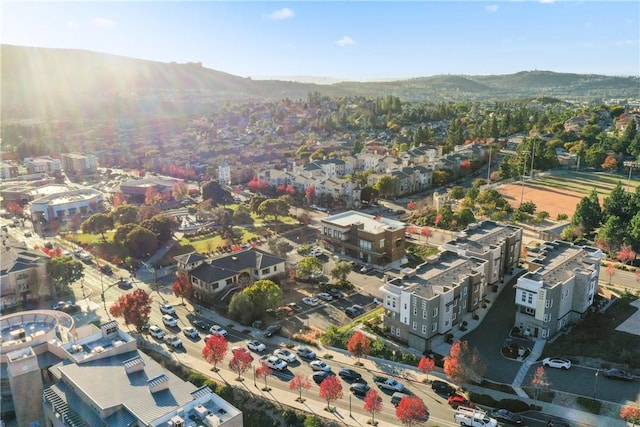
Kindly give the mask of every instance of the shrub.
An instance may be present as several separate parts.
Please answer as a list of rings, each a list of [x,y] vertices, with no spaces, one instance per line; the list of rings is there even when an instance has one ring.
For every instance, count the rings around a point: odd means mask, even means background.
[[[206,376],[198,372],[191,372],[188,376],[187,381],[191,382],[193,384],[197,387],[202,387],[200,386],[204,385],[207,380]]]
[[[308,415],[304,421],[304,427],[322,427],[322,421],[316,416],[312,416]]]
[[[497,407],[499,402],[495,400],[492,396],[485,394],[478,394],[471,392],[470,395],[470,399],[478,404],[485,406],[493,407]]]
[[[590,398],[579,396],[577,399],[577,404],[584,408],[588,412],[595,414],[600,414],[601,406],[601,402]]]
[[[515,399],[502,399],[499,403],[499,407],[502,408],[507,409],[513,412],[523,412],[529,410],[529,404],[523,401]]]

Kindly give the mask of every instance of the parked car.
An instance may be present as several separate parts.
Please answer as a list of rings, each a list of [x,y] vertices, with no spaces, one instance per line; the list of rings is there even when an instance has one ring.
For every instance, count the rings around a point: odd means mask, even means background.
[[[311,367],[313,371],[323,371],[327,372],[331,371],[331,367],[324,362],[319,360],[315,360],[310,363],[310,367]]]
[[[358,382],[362,380],[362,375],[359,373],[351,369],[347,368],[343,368],[339,371],[339,375],[343,380],[353,382]]]
[[[284,361],[275,356],[271,356],[266,359],[266,363],[269,368],[274,369],[279,371],[283,371],[287,369],[288,364]]]
[[[117,284],[120,289],[124,289],[127,290],[132,288],[133,286],[132,281],[128,279],[121,278],[117,283]]]
[[[295,354],[290,351],[286,349],[278,349],[274,351],[273,355],[288,363],[291,363],[296,361],[297,360]]]
[[[347,316],[353,318],[358,316],[362,314],[364,311],[363,307],[359,305],[355,304],[345,309],[345,312]]]
[[[323,381],[329,377],[334,376],[336,375],[332,372],[320,371],[319,372],[315,372],[312,376],[313,379],[316,384],[320,385]]]
[[[211,327],[211,325],[210,323],[206,321],[201,319],[196,319],[198,320],[194,320],[192,323],[195,327],[202,331],[209,331]]]
[[[112,268],[108,265],[101,265],[99,269],[102,274],[110,276],[114,273],[113,272]]]
[[[291,307],[285,306],[281,306],[276,309],[276,315],[277,317],[286,316],[292,316],[294,315],[294,311]]]
[[[367,383],[357,382],[351,385],[350,390],[352,393],[358,396],[365,396],[366,394],[370,389],[370,388]]]
[[[604,371],[603,373],[606,378],[625,381],[633,381],[634,377],[632,374],[626,371],[619,369],[615,368],[611,368]]]
[[[183,329],[183,333],[188,337],[193,339],[197,339],[199,336],[199,334],[197,330],[193,327],[187,327]]]
[[[496,409],[491,412],[491,416],[500,422],[515,425],[522,425],[523,421],[522,416],[518,415],[506,409]]]
[[[174,348],[179,348],[183,346],[182,340],[181,340],[175,335],[169,335],[164,337],[164,342],[166,343],[170,346]]]
[[[164,331],[159,327],[155,325],[151,325],[148,330],[149,330],[150,335],[158,339],[162,339],[164,335]]]
[[[210,329],[210,333],[213,334],[221,335],[226,337],[228,334],[228,332],[223,328],[219,325],[212,325]]]
[[[548,367],[554,368],[563,369],[567,370],[571,368],[571,361],[567,359],[561,358],[545,358],[542,362],[543,366]]]
[[[435,380],[433,380],[431,386],[433,391],[441,395],[450,396],[455,394],[455,388],[448,383],[443,381]]]
[[[294,302],[290,302],[292,303],[287,304],[287,308],[288,307],[295,311],[295,312],[299,312],[303,310],[301,306]]]
[[[394,392],[392,395],[391,399],[391,403],[396,407],[399,405],[401,400],[406,397],[409,397],[410,395],[406,393],[400,392]]]
[[[372,266],[368,264],[364,264],[360,269],[360,273],[365,274],[371,271],[372,270]]]
[[[456,395],[449,396],[448,399],[448,404],[454,409],[456,409],[461,406],[474,409],[476,405],[472,402],[463,396],[462,395],[454,394]]]
[[[259,341],[251,341],[247,343],[247,346],[250,350],[258,352],[264,352],[266,349],[266,345]]]
[[[266,328],[264,332],[264,336],[266,337],[270,337],[272,336],[281,329],[281,325],[277,324],[275,324]]]
[[[162,316],[162,320],[164,325],[170,327],[177,327],[178,323],[177,324],[177,319],[167,314],[166,314]]]
[[[172,305],[164,303],[166,304],[160,304],[160,309],[161,313],[166,314],[172,315],[176,313],[175,309]]]
[[[69,301],[60,301],[52,305],[52,308],[53,310],[64,311],[67,305],[71,304],[71,302]]]
[[[306,347],[299,347],[296,352],[297,352],[298,356],[304,359],[311,360],[315,360],[316,356],[315,352],[314,352],[310,349]]]
[[[317,298],[309,297],[303,297],[302,300],[303,303],[309,306],[317,306],[319,302]]]
[[[324,293],[318,293],[317,297],[325,301],[329,301],[333,300],[333,298],[330,294],[322,292]]]
[[[335,288],[333,288],[328,291],[328,292],[332,297],[337,298],[342,298],[344,297],[344,293],[341,291]]]

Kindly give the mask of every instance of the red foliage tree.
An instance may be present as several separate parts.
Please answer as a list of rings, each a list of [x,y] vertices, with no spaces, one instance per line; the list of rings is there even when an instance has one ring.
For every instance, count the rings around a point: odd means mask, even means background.
[[[287,185],[285,189],[285,193],[289,195],[294,195],[295,193],[295,188],[291,185]]]
[[[190,298],[193,290],[192,285],[186,273],[181,270],[177,275],[176,281],[173,284],[172,291],[176,297],[181,297],[183,304],[184,302],[184,298]]]
[[[375,413],[380,412],[383,407],[383,402],[381,397],[377,391],[371,388],[366,394],[364,400],[364,409],[371,414],[371,424],[376,425],[375,418]]]
[[[601,166],[603,169],[614,170],[617,168],[617,160],[614,156],[608,155],[605,159]]]
[[[471,172],[471,164],[469,160],[465,160],[460,163],[460,173],[465,176],[469,175]]]
[[[315,196],[315,186],[313,185],[311,185],[307,187],[305,191],[305,197],[309,203]]]
[[[416,396],[408,396],[401,399],[396,409],[396,416],[403,425],[410,426],[416,424],[425,420],[427,411],[426,407],[420,398]]]
[[[622,246],[618,252],[616,257],[618,261],[625,263],[631,262],[635,260],[637,255],[636,253],[630,246],[626,245],[622,245]]]
[[[357,358],[358,364],[360,358],[369,354],[371,350],[371,340],[365,335],[359,331],[352,335],[347,344],[347,349],[353,356]]]
[[[127,204],[126,200],[123,193],[121,192],[116,192],[113,197],[113,201],[112,201],[114,208],[123,205]]]
[[[130,293],[123,294],[119,296],[115,303],[110,306],[109,313],[116,318],[123,317],[126,325],[133,324],[139,332],[142,328],[142,326],[148,322],[151,309],[151,305],[152,299],[148,293],[142,289],[137,289]]]
[[[14,201],[8,203],[7,207],[7,211],[11,213],[17,217],[22,217],[24,212],[24,210],[22,206],[18,203]]]
[[[437,214],[436,219],[435,217],[434,223],[437,227],[443,219],[443,215],[441,214]]]
[[[272,370],[267,364],[263,362],[256,370],[255,373],[258,378],[263,378],[265,383],[264,391],[268,391],[270,390],[268,386],[267,385],[267,378],[271,375],[273,371]],[[293,381],[289,385],[291,389],[291,384]],[[295,376],[294,379],[295,381]]]
[[[213,364],[213,368],[212,370],[218,372],[217,364],[223,360],[227,352],[228,348],[228,343],[225,337],[218,334],[214,334],[208,338],[205,343],[205,346],[202,351],[202,355],[205,360],[209,363]]]
[[[242,380],[241,375],[252,365],[253,358],[249,352],[241,349],[234,352],[232,357],[229,363],[229,368],[238,374],[237,380],[239,381]]]
[[[612,277],[615,275],[616,271],[615,266],[611,262],[606,268],[606,272],[609,277],[609,285],[611,285]]]
[[[145,193],[145,199],[144,203],[147,205],[154,205],[158,202],[162,200],[162,195],[153,187],[148,187]]]
[[[410,210],[414,210],[416,205],[414,201],[409,201],[406,206],[407,209]]]
[[[435,361],[431,358],[430,358],[423,356],[420,360],[418,365],[418,369],[427,375],[427,381],[428,379],[428,374],[434,370],[435,365]]]
[[[433,236],[433,231],[428,227],[422,227],[422,228],[420,232],[421,236],[425,237],[426,241],[427,244],[428,242],[429,238]]]
[[[620,418],[627,422],[632,423],[635,427],[635,424],[640,424],[640,408],[631,406],[623,406],[620,410]]]
[[[310,389],[311,383],[308,376],[301,374],[297,373],[289,384],[290,391],[296,391],[299,393],[299,397],[296,399],[300,402],[303,402],[302,393],[305,389],[306,390]]]
[[[285,188],[284,184],[279,184],[276,190],[277,194],[283,194],[285,192]]]
[[[444,358],[444,372],[452,381],[461,383],[464,382],[479,382],[482,376],[486,373],[487,365],[478,352],[477,348],[471,349],[467,341],[457,341],[451,346],[449,355]]]
[[[544,368],[541,366],[536,369],[534,376],[531,381],[531,385],[534,387],[534,405],[537,400],[538,396],[540,390],[543,390],[549,387],[551,383],[548,379]]]
[[[328,377],[320,383],[319,397],[327,401],[327,410],[331,411],[330,403],[335,400],[339,399],[343,396],[341,383],[337,376],[333,375]]]

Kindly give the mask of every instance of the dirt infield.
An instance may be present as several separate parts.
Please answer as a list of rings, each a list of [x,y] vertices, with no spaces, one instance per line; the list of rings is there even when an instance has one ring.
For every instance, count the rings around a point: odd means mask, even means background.
[[[585,195],[584,193],[545,186],[538,184],[534,181],[526,181],[524,187],[524,197],[522,197],[522,183],[507,184],[498,187],[497,191],[504,196],[515,210],[520,206],[521,199],[525,202],[532,201],[536,206],[536,212],[545,211],[549,213],[551,220],[555,220],[558,214],[566,214],[570,219],[573,215],[577,204]]]

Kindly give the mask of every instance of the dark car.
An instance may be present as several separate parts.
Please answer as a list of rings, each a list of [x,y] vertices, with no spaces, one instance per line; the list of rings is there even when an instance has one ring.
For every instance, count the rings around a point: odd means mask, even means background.
[[[281,325],[277,324],[274,324],[265,329],[264,334],[264,336],[269,337],[273,336],[276,333],[281,329]]]
[[[355,304],[351,306],[346,308],[345,311],[346,315],[352,318],[356,317],[362,314],[364,311],[363,307]]]
[[[336,298],[340,298],[344,297],[344,296],[343,292],[335,288],[333,288],[327,291],[327,293],[333,297]]]
[[[327,378],[331,376],[335,376],[336,375],[332,372],[320,371],[313,374],[312,377],[315,383],[319,385]]]
[[[358,382],[362,380],[362,378],[361,374],[351,369],[347,368],[343,368],[339,371],[339,375],[343,380],[353,382]]]
[[[358,382],[351,385],[350,390],[354,395],[361,396],[365,396],[366,394],[370,389],[370,387],[365,383]]]
[[[433,391],[438,394],[446,396],[450,396],[455,394],[455,388],[448,383],[443,381],[434,380],[431,386]]]
[[[118,282],[117,284],[119,288],[124,289],[131,289],[133,285],[132,284],[131,280],[127,279],[121,278]]]
[[[497,420],[497,421],[514,425],[522,425],[523,420],[521,416],[510,411],[506,409],[495,409],[490,415]]]
[[[310,349],[306,347],[301,347],[297,349],[297,353],[299,357],[304,359],[311,360],[315,360],[316,358],[316,354]]]
[[[198,320],[194,320],[192,323],[195,327],[203,331],[209,331],[212,325],[208,322],[204,320],[200,319],[196,319]]]
[[[99,267],[101,273],[106,275],[110,276],[114,273],[113,272],[112,268],[108,265],[103,265]]]
[[[605,370],[603,373],[606,378],[625,381],[633,381],[634,377],[632,374],[626,371],[620,369],[614,368],[610,368],[612,369]]]

